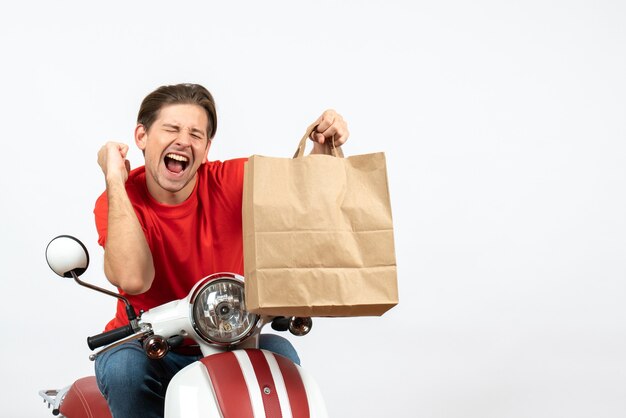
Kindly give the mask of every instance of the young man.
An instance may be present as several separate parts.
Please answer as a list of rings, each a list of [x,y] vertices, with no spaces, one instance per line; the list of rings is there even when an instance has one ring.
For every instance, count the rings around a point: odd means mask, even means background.
[[[184,297],[198,280],[212,273],[226,271],[243,274],[243,254],[241,208],[242,200],[244,159],[208,162],[207,157],[217,126],[215,104],[211,94],[203,87],[194,83],[160,87],[148,95],[141,104],[134,136],[136,145],[144,152],[145,165],[132,171],[126,158],[128,145],[109,141],[98,152],[98,162],[105,176],[106,190],[97,201],[94,210],[100,243],[104,248],[104,269],[107,277],[131,302],[136,310],[144,310]],[[163,360],[148,360],[138,342],[125,344],[97,358],[95,367],[98,384],[115,418],[142,417],[162,417],[166,386],[175,373],[201,356],[195,347],[182,347],[169,353]],[[333,139],[336,146],[342,145],[349,135],[345,121],[334,110],[326,110],[315,123],[317,127],[311,137],[314,142],[313,153],[324,152],[324,142]],[[272,334],[261,335],[260,347],[288,356],[299,363],[297,352],[286,339]],[[116,317],[106,326],[107,331],[127,324],[124,304],[118,303]]]

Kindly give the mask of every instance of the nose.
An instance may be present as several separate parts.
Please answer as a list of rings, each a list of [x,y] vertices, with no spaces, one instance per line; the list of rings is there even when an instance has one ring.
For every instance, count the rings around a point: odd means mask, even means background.
[[[186,147],[191,145],[192,140],[191,135],[189,131],[185,129],[184,129],[179,132],[177,137],[176,140],[176,144],[182,146]]]

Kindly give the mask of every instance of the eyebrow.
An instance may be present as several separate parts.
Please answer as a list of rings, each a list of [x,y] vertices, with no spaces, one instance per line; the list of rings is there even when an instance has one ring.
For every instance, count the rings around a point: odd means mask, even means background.
[[[198,133],[202,135],[206,135],[205,134],[201,129],[196,128],[192,128],[191,131],[191,132],[196,133]]]

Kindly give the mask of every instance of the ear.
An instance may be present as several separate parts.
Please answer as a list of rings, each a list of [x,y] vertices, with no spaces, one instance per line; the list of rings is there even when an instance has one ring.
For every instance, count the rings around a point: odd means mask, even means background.
[[[204,153],[204,158],[203,156],[202,164],[208,162],[208,154],[212,141],[213,140],[208,140],[207,143],[206,149]]]
[[[135,136],[135,142],[137,146],[140,150],[145,151],[146,146],[147,142],[147,132],[144,125],[140,124],[138,124],[135,129],[134,138]]]

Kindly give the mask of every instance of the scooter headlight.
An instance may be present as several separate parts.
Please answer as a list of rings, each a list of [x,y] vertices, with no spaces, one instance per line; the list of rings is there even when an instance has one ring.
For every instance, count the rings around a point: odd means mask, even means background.
[[[228,345],[234,344],[249,336],[259,319],[258,315],[249,313],[245,310],[244,289],[243,281],[235,275],[220,275],[216,278],[212,275],[205,279],[206,283],[199,286],[191,299],[192,319],[193,326],[198,335],[206,341],[213,344]]]

